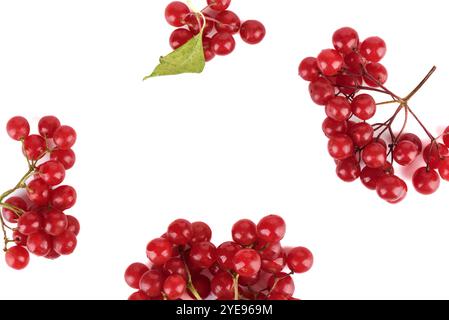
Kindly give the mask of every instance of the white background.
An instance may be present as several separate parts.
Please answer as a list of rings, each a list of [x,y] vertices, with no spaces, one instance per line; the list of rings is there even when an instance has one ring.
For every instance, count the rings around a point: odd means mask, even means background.
[[[258,19],[264,22],[268,31],[265,41],[257,46],[248,46],[239,39],[236,51],[230,56],[213,60],[202,75],[189,75],[140,81],[154,67],[159,56],[169,51],[168,38],[172,28],[166,25],[163,14],[167,1],[61,0],[0,0],[0,122],[2,127],[10,117],[19,114],[27,116],[35,129],[40,116],[53,114],[78,130],[79,138],[76,148],[78,159],[76,167],[68,173],[68,181],[79,191],[79,203],[70,211],[80,219],[82,226],[78,249],[73,256],[54,261],[33,257],[29,267],[21,272],[11,270],[0,261],[0,298],[83,299],[125,299],[132,292],[123,281],[123,273],[128,263],[145,260],[145,243],[164,232],[169,222],[180,217],[208,222],[213,227],[215,243],[230,239],[230,228],[237,219],[248,217],[256,220],[268,213],[280,213],[289,225],[285,245],[310,247],[317,262],[310,273],[296,277],[298,297],[304,299],[344,299],[449,298],[449,239],[448,184],[443,184],[436,196],[422,197],[412,190],[405,202],[395,206],[385,204],[359,183],[345,184],[335,177],[333,161],[329,159],[321,129],[323,110],[310,101],[306,84],[297,75],[297,65],[302,58],[331,46],[331,35],[337,28],[347,25],[356,27],[362,37],[381,35],[390,47],[384,62],[390,71],[389,87],[401,94],[407,94],[435,63],[440,69],[410,104],[435,133],[449,124],[449,107],[447,103],[447,85],[449,81],[448,45],[440,33],[449,28],[445,1],[380,1],[368,6],[359,1],[302,1],[234,0],[231,8],[244,19]],[[14,184],[26,169],[18,146],[3,132],[0,136],[0,188],[5,190]],[[394,106],[386,106],[380,116],[386,119]],[[199,8],[205,1],[195,0]]]

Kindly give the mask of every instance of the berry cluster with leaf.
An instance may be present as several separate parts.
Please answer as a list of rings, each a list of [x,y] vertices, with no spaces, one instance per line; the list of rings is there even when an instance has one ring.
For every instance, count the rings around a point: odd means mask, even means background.
[[[313,264],[313,254],[304,247],[288,248],[280,244],[286,233],[286,224],[280,216],[270,215],[261,219],[257,225],[251,220],[243,219],[236,222],[232,228],[232,241],[224,242],[217,247],[211,242],[212,234],[211,228],[204,222],[191,223],[183,218],[173,221],[162,236],[149,242],[146,249],[147,263],[133,263],[125,270],[125,281],[132,288],[138,290],[129,296],[129,300],[200,300],[207,299],[230,300],[294,300],[295,284],[292,275],[304,273],[310,270]],[[290,270],[285,272],[286,267]]]
[[[69,255],[75,250],[77,243],[77,236],[80,230],[80,224],[76,218],[63,212],[75,206],[77,195],[75,189],[67,185],[62,185],[66,175],[66,171],[74,166],[76,158],[72,148],[77,138],[76,132],[72,127],[64,125],[54,116],[47,116],[40,119],[38,126],[39,134],[30,134],[30,124],[24,117],[17,116],[9,120],[7,124],[7,132],[11,138],[21,143],[22,151],[26,159],[27,171],[17,184],[12,188],[0,195],[0,205],[2,212],[0,219],[4,242],[5,259],[8,266],[18,270],[24,269],[28,264],[30,259],[29,253],[52,260],[56,259],[63,255]]]
[[[171,34],[169,40],[170,46],[174,51],[168,55],[160,58],[160,63],[150,75],[144,78],[167,75],[174,75],[184,73],[200,73],[204,70],[205,64],[217,56],[226,56],[233,52],[236,46],[236,42],[234,36],[239,33],[243,41],[249,44],[254,45],[259,43],[264,39],[266,32],[264,25],[260,22],[256,20],[247,20],[242,22],[238,15],[232,11],[228,9],[231,4],[231,0],[207,0],[207,5],[202,11],[196,11],[181,1],[173,1],[166,7],[165,14],[166,21],[172,26],[177,28]]]
[[[306,57],[299,65],[299,75],[309,83],[310,98],[317,104],[323,106],[327,117],[322,124],[323,133],[329,138],[328,151],[336,163],[336,172],[339,178],[347,182],[359,180],[369,189],[376,190],[379,197],[392,204],[398,203],[404,199],[408,192],[407,183],[394,172],[400,167],[416,166],[418,161],[423,163],[415,170],[412,180],[413,185],[418,192],[425,195],[433,194],[439,188],[441,178],[449,181],[449,127],[440,135],[434,136],[424,125],[410,105],[410,101],[435,71],[435,66],[413,91],[403,98],[385,87],[388,77],[388,70],[380,62],[385,56],[387,49],[385,41],[378,37],[370,37],[361,42],[356,30],[345,26],[333,34],[333,49],[325,49],[316,57]],[[397,105],[391,117],[384,121],[376,122],[372,121],[379,107],[385,108],[390,105]],[[423,130],[426,140],[407,130],[407,124],[412,117]],[[383,94],[388,98],[383,101],[375,101],[373,94]],[[398,127],[394,126],[402,113],[403,120]]]

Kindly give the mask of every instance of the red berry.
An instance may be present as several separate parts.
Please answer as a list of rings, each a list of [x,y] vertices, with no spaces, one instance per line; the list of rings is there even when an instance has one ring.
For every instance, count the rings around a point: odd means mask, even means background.
[[[347,120],[350,118],[352,114],[351,107],[347,99],[343,97],[334,97],[327,102],[325,110],[326,114],[329,118],[331,118],[336,121],[342,122]]]
[[[449,146],[449,127],[447,127],[443,133],[443,139],[444,143],[448,148]]]
[[[69,255],[73,253],[77,245],[77,240],[76,235],[72,232],[68,230],[65,231],[59,235],[53,238],[53,248],[58,254],[63,255]]]
[[[290,297],[294,294],[295,288],[294,282],[292,278],[292,277],[285,273],[279,273],[274,275],[269,279],[268,284],[269,288],[271,288],[270,293],[270,294],[274,294],[283,295]]]
[[[387,155],[385,147],[381,144],[377,142],[374,142],[369,144],[364,148],[362,152],[362,156],[363,160],[368,167],[376,169],[377,168],[383,168],[386,163],[387,159]]]
[[[242,249],[242,246],[234,242],[225,242],[218,247],[216,252],[217,254],[217,261],[220,268],[224,271],[228,271],[233,270],[234,266],[232,260],[236,253]]]
[[[387,175],[380,178],[377,183],[376,189],[379,197],[388,202],[393,203],[397,203],[401,201],[406,197],[408,189],[406,184],[403,180],[398,177],[394,175]]]
[[[169,39],[170,46],[171,46],[174,51],[185,44],[194,37],[194,34],[190,31],[186,29],[180,28],[173,31]]]
[[[268,273],[275,274],[281,272],[285,268],[286,264],[286,256],[283,252],[278,258],[272,260],[268,260],[266,259],[262,260],[262,270]]]
[[[375,169],[368,167],[363,168],[361,172],[360,178],[362,182],[365,186],[366,187],[371,190],[376,190],[378,180],[382,177],[390,174],[394,174],[394,170],[392,166],[389,162],[386,162],[386,163],[383,168],[379,168]]]
[[[261,219],[257,225],[257,234],[258,238],[268,243],[273,243],[281,241],[284,237],[286,232],[286,225],[284,220],[280,216],[276,215],[270,215]]]
[[[243,246],[247,246],[251,245],[255,243],[257,239],[257,234],[256,227],[255,223],[247,219],[243,219],[238,221],[233,225],[232,230],[232,237],[235,242]]]
[[[186,265],[182,259],[177,257],[174,257],[167,261],[163,267],[163,271],[165,275],[169,276],[170,275],[179,275],[186,279],[188,278],[187,272]]]
[[[189,262],[195,266],[201,269],[207,269],[213,265],[217,259],[216,248],[212,243],[208,242],[199,242],[201,243],[196,243],[192,245],[189,255]]]
[[[418,154],[421,154],[423,147],[423,145],[421,139],[416,135],[412,133],[404,133],[406,134],[402,134],[399,139],[398,142],[405,141],[409,141],[414,143],[418,148]]]
[[[59,119],[53,116],[46,116],[42,118],[41,118],[38,124],[38,128],[39,134],[43,137],[47,139],[49,139],[53,138],[55,132],[61,125]]]
[[[144,292],[138,291],[130,295],[128,298],[129,301],[141,301],[150,300],[150,298],[143,293]]]
[[[80,225],[78,220],[74,217],[70,215],[67,215],[67,222],[68,220],[67,226],[67,230],[73,232],[77,237],[80,231]]]
[[[13,139],[18,141],[25,138],[29,135],[30,131],[30,126],[28,122],[25,118],[20,116],[17,116],[10,119],[7,124],[7,132],[9,136]]]
[[[344,60],[346,65],[350,71],[356,74],[362,74],[363,70],[363,68],[365,65],[365,61],[361,58],[359,54],[355,52],[354,52],[345,56]]]
[[[29,261],[29,255],[28,251],[24,248],[20,246],[15,246],[8,249],[5,254],[5,260],[8,266],[12,268],[17,270],[21,270],[23,269],[28,265]]]
[[[48,204],[50,195],[50,190],[48,184],[43,180],[39,178],[29,182],[27,186],[27,194],[29,199],[36,205],[40,206],[44,206]]]
[[[349,158],[338,162],[337,166],[336,171],[338,177],[342,180],[346,182],[352,182],[358,179],[360,175],[361,170],[359,162],[355,160],[357,159],[351,158]]]
[[[384,40],[378,37],[371,37],[363,41],[360,47],[360,52],[362,56],[366,59],[371,62],[379,62],[385,56],[386,52],[386,44]]]
[[[29,235],[27,241],[27,247],[30,253],[32,253],[38,256],[46,256],[51,251],[52,247],[52,241],[51,236],[47,234],[42,231],[40,231]]]
[[[347,132],[348,128],[348,124],[346,121],[340,122],[335,120],[328,117],[323,121],[322,128],[322,129],[325,135],[329,138],[333,137],[340,134],[344,134]]]
[[[200,33],[205,21],[204,21],[203,17],[199,14],[195,13],[191,12],[193,13],[189,13],[185,19],[185,23],[190,31],[195,35],[197,35]],[[208,35],[212,30],[214,28],[214,24],[211,20],[207,20],[207,15],[204,15],[206,19],[206,25],[204,28],[203,33],[204,35]]]
[[[61,257],[61,255],[54,250],[53,248],[51,251],[50,249],[50,251],[47,255],[46,254],[44,258],[51,260],[55,260]]]
[[[378,63],[371,63],[366,66],[367,75],[364,76],[365,83],[372,87],[378,87],[386,83],[388,79],[388,73],[386,69],[382,64]]]
[[[206,299],[211,293],[211,281],[206,276],[199,274],[201,275],[193,275],[192,278],[192,284],[194,288],[195,288],[202,299]],[[188,293],[192,298],[196,299],[190,291]],[[215,288],[217,289],[217,282]]]
[[[320,71],[317,64],[317,59],[313,57],[308,57],[304,59],[303,59],[300,64],[298,70],[300,77],[307,81],[315,81],[319,79],[320,75]]]
[[[16,245],[21,246],[26,246],[28,236],[21,234],[18,230],[14,230],[13,233],[13,239],[16,244]]]
[[[419,154],[419,150],[417,145],[416,144],[412,142],[407,140],[402,140],[404,141],[399,141],[394,150],[394,157],[395,161],[400,165],[405,166],[411,165],[410,164],[415,161]]]
[[[167,235],[167,239],[172,243],[176,245],[186,245],[191,241],[193,234],[192,227],[191,223],[186,220],[182,219],[178,219],[171,223],[168,228]]]
[[[18,197],[10,197],[4,202],[7,204],[13,207],[23,211],[27,211],[28,210],[28,206],[27,204],[22,198]],[[17,223],[18,218],[19,220],[19,215],[15,212],[11,210],[4,207],[2,209],[2,214],[5,220],[11,223]]]
[[[166,7],[165,12],[165,17],[167,22],[171,25],[175,27],[180,27],[184,25],[185,24],[185,20],[188,15],[190,12],[190,10],[186,4],[182,2],[178,1],[173,1]]]
[[[253,44],[252,45],[260,43],[264,38],[266,34],[266,30],[263,24],[260,22],[256,20],[247,20],[242,24],[240,29],[240,33],[242,40],[249,44]]]
[[[132,263],[126,270],[124,276],[126,283],[132,288],[139,289],[139,284],[142,277],[149,269],[147,266],[141,263]]]
[[[180,298],[186,291],[187,285],[186,281],[182,276],[176,275],[169,275],[165,280],[163,286],[163,291],[168,300],[176,300]]]
[[[343,74],[339,74],[336,78],[336,84],[340,92],[346,95],[353,95],[359,91],[359,85],[360,87],[363,83],[363,77],[359,76],[352,76]]]
[[[234,280],[232,276],[229,272],[224,272],[224,271],[219,273],[212,278],[211,285],[211,291],[217,298],[221,299],[225,299],[229,300],[233,299],[234,295]]]
[[[333,38],[333,43],[336,50],[345,55],[349,54],[359,47],[359,37],[357,31],[349,27],[346,27],[339,29],[334,33]]]
[[[57,147],[62,150],[67,150],[72,148],[76,141],[77,137],[77,135],[75,131],[72,127],[68,126],[61,126],[56,130],[54,134],[53,139]]]
[[[373,139],[374,135],[374,131],[372,127],[367,123],[361,122],[363,123],[358,123],[352,126],[348,131],[349,136],[351,137],[353,142],[355,146],[361,148],[365,146],[370,143]]]
[[[151,298],[159,297],[163,288],[163,283],[165,279],[165,278],[161,272],[156,270],[150,270],[143,274],[143,276],[141,277],[139,285],[140,289],[143,293]]]
[[[212,49],[211,41],[212,39],[208,37],[204,37],[203,40],[203,47],[205,59],[206,62],[210,61],[215,57],[215,53]]]
[[[319,68],[325,76],[333,76],[337,74],[343,68],[344,62],[343,58],[338,51],[331,49],[325,49],[318,55],[317,59],[317,63]]]
[[[441,178],[447,181],[449,181],[449,157],[447,158],[446,158],[440,162],[439,171],[439,175],[440,173]]]
[[[283,253],[283,249],[280,242],[268,243],[262,240],[259,240],[254,247],[254,248],[260,255],[262,259],[272,260],[277,258]]]
[[[24,153],[29,160],[34,160],[32,161],[38,160],[44,155],[47,149],[47,147],[45,139],[38,135],[29,135],[24,139],[23,144],[23,149]]]
[[[233,34],[237,33],[240,30],[241,22],[239,18],[234,12],[227,10],[219,13],[215,18],[216,22],[217,21],[215,26],[217,30],[217,32],[227,32]]]
[[[216,55],[224,56],[229,54],[234,51],[236,43],[231,33],[225,32],[217,32],[212,38],[211,43],[211,47],[213,51]]]
[[[376,112],[376,103],[374,99],[370,95],[366,94],[360,94],[354,98],[351,104],[352,112],[353,112],[355,116],[362,120],[368,120],[374,116]]]
[[[261,268],[261,258],[258,252],[252,249],[242,249],[235,254],[232,260],[234,266],[233,269],[236,273],[243,277],[250,277],[254,276],[258,274]]]
[[[57,161],[51,160],[46,162],[39,166],[39,174],[40,178],[46,182],[49,186],[55,186],[61,184],[65,178],[65,169],[63,165],[59,162]]]
[[[306,248],[302,247],[293,248],[289,253],[287,257],[287,264],[291,271],[295,273],[304,273],[310,270],[313,264],[313,256],[311,252]]]
[[[423,158],[427,165],[428,164],[430,168],[434,169],[438,168],[442,159],[449,156],[449,152],[448,148],[444,145],[443,144],[434,142],[426,146],[426,147],[423,152]]]
[[[219,11],[223,11],[227,9],[230,5],[231,4],[231,0],[207,0],[208,5],[212,10]]]
[[[344,134],[340,134],[330,138],[328,145],[328,149],[329,153],[334,159],[339,160],[343,160],[350,157],[354,155],[354,144],[351,138],[348,136]]]
[[[173,255],[172,244],[166,239],[162,238],[158,238],[149,242],[146,248],[146,254],[152,263],[157,266],[161,266],[165,264]]]
[[[23,214],[18,220],[17,224],[17,228],[18,232],[22,234],[27,236],[39,231],[43,225],[43,220],[40,214],[39,214],[35,212],[31,211]]]
[[[64,211],[71,208],[75,205],[77,199],[77,195],[76,191],[73,187],[69,186],[61,186],[51,191],[50,198],[50,203],[53,207],[62,211]]]
[[[416,190],[421,194],[428,195],[432,194],[436,192],[440,185],[440,177],[436,171],[432,169],[428,169],[427,167],[422,167],[415,172],[413,176],[413,184]]]
[[[314,102],[319,105],[326,105],[327,102],[335,96],[335,90],[332,84],[327,80],[323,78],[320,78],[311,82],[309,85],[309,92],[311,97],[313,101]]]
[[[210,241],[212,237],[212,232],[210,228],[206,223],[202,222],[195,222],[193,223],[192,224],[192,236],[191,243],[210,242]]]
[[[70,149],[66,150],[55,149],[51,151],[50,156],[51,160],[57,161],[61,163],[64,167],[67,170],[71,169],[74,166],[76,159],[75,153]]]

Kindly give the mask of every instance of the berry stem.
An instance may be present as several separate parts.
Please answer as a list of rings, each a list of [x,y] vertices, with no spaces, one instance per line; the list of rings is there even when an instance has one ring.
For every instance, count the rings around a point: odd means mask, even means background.
[[[408,109],[408,110],[410,113],[415,119],[418,123],[423,129],[430,139],[433,141],[435,140],[435,138],[424,125],[422,122],[412,110],[409,106]]]
[[[436,70],[437,69],[436,66],[433,66],[432,68],[422,81],[420,82],[418,86],[407,95],[404,99],[405,101],[409,101],[424,85],[430,78]]]
[[[203,300],[202,298],[194,286],[192,280],[191,272],[190,271],[186,261],[184,252],[182,247],[179,247],[180,256],[184,263],[187,275],[187,288],[192,294],[195,298],[197,300]]]
[[[238,274],[234,274],[233,276],[234,282],[234,300],[239,300],[239,276]]]

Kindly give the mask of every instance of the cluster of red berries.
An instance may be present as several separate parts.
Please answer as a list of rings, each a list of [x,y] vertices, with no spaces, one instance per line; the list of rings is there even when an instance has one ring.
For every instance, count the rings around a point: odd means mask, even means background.
[[[406,197],[408,190],[406,182],[395,174],[394,163],[405,168],[414,164],[422,153],[423,165],[414,172],[413,185],[418,192],[426,195],[434,193],[439,187],[441,178],[449,181],[449,128],[439,137],[434,137],[418,118],[409,105],[410,100],[437,69],[434,67],[418,86],[405,98],[398,96],[384,86],[388,77],[387,69],[380,62],[385,55],[387,50],[385,41],[378,37],[370,37],[361,42],[356,30],[345,26],[333,34],[333,49],[325,49],[316,57],[305,58],[299,65],[299,75],[309,83],[309,91],[312,99],[316,104],[324,106],[327,117],[322,124],[323,133],[329,138],[328,149],[329,153],[335,160],[337,166],[336,173],[343,181],[350,182],[360,179],[367,188],[377,191],[379,197],[390,203],[398,203]],[[378,107],[392,104],[399,104],[393,115],[385,121],[372,124],[367,122],[375,116]],[[409,117],[414,117],[431,141],[423,147],[423,140],[414,134],[405,132]],[[402,111],[405,115],[400,131],[395,132],[392,126]],[[382,93],[389,96],[388,100],[379,103],[368,92]]]
[[[149,260],[147,264],[133,263],[125,271],[125,281],[130,287],[139,290],[130,296],[128,300],[164,300],[193,299],[200,300],[212,297],[221,300],[295,300],[293,296],[295,289],[293,274],[307,272],[313,265],[313,254],[305,247],[289,248],[282,247],[281,242],[286,232],[286,225],[283,219],[276,215],[265,216],[257,225],[247,218],[236,222],[232,228],[232,241],[222,243],[217,247],[211,243],[212,231],[205,222],[191,222],[181,219],[172,222],[163,236],[149,242],[146,249],[146,254]],[[290,269],[289,273],[283,272],[286,266]]]
[[[227,10],[231,3],[231,0],[207,0],[208,6],[200,12],[192,12],[190,8],[182,2],[178,1],[171,2],[166,8],[165,13],[165,18],[170,25],[179,28],[172,32],[169,42],[171,47],[175,50],[186,43],[201,32],[203,32],[203,44],[205,60],[210,61],[217,55],[224,56],[229,54],[235,50],[236,42],[233,36],[240,32],[241,39],[249,44],[257,44],[262,41],[265,36],[266,32],[264,25],[260,22],[255,20],[248,20],[242,23],[240,19],[234,12]]]
[[[11,138],[22,143],[22,150],[28,165],[28,170],[16,186],[0,195],[0,206],[3,212],[0,216],[5,244],[4,249],[6,262],[11,268],[19,270],[25,268],[29,262],[29,253],[50,259],[55,259],[61,256],[73,253],[77,244],[77,236],[80,230],[79,221],[74,217],[63,212],[75,206],[77,195],[75,190],[72,186],[61,185],[65,178],[66,171],[75,165],[75,154],[71,148],[75,144],[77,136],[75,130],[69,126],[61,125],[60,121],[54,116],[47,116],[40,119],[38,126],[39,135],[30,134],[30,125],[25,118],[18,116],[9,120],[7,124],[7,132]],[[12,231],[12,237],[8,237],[7,230]],[[15,245],[8,249],[10,243]]]

